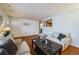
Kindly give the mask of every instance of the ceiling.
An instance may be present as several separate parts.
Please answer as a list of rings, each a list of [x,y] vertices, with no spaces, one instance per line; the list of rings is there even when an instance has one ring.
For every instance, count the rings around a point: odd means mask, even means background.
[[[79,4],[75,3],[68,3],[70,4],[66,3],[0,3],[0,7],[8,16],[15,17],[25,18],[29,19],[40,20],[53,16],[66,12],[74,9],[79,8]]]

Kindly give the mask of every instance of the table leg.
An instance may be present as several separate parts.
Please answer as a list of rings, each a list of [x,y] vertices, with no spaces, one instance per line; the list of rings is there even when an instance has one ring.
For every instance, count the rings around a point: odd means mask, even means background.
[[[61,55],[61,51],[59,51],[59,55]]]
[[[62,49],[62,47],[59,52],[59,55],[61,55]]]

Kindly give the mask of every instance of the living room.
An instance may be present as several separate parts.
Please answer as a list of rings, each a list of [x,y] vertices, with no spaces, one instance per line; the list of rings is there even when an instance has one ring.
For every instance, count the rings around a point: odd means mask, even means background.
[[[21,44],[22,42],[21,48],[19,48],[17,53],[15,54],[17,55],[33,55],[31,54],[36,55],[38,54],[43,55],[53,55],[57,54],[58,56],[58,53],[62,55],[79,55],[79,50],[78,52],[79,48],[79,36],[78,38],[79,34],[78,35],[79,31],[79,26],[78,28],[79,22],[78,24],[79,20],[78,21],[79,17],[79,4],[77,3],[52,3],[48,4],[50,3],[44,3],[46,4],[42,3],[38,4],[34,3],[35,4],[29,3],[30,4],[24,3],[2,3],[4,4],[0,4],[0,20],[1,20],[0,22],[1,26],[0,27],[0,31],[1,35],[0,35],[1,42],[0,44],[2,44],[9,39],[13,39],[11,40],[18,42],[15,44]],[[46,45],[48,43],[48,45],[42,47],[38,47],[40,46],[39,41],[41,44],[41,41],[37,40],[36,42],[33,40],[38,39],[39,39],[43,40]],[[14,55],[15,53],[16,51],[16,46],[15,49],[12,47],[14,50],[15,52],[13,52],[13,50],[6,50],[10,53],[8,54]],[[2,37],[4,36],[1,34],[6,34],[3,32],[5,32],[8,31],[10,32],[10,35],[6,37]],[[57,49],[52,49],[54,48],[50,46],[53,46],[54,44],[57,45],[53,47]],[[49,46],[52,48],[47,48],[45,47]],[[43,50],[44,47],[47,50]],[[53,53],[50,53],[50,49],[51,51]],[[52,45],[49,44],[50,42]],[[11,41],[10,43],[12,43]],[[53,43],[54,41],[55,43]],[[13,47],[13,44],[12,45]]]

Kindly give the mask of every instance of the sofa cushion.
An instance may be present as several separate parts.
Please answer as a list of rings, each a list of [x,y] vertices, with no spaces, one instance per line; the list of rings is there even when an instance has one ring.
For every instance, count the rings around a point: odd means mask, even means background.
[[[51,34],[47,34],[47,38],[48,37],[52,38],[54,36]]]
[[[71,37],[70,33],[61,33],[66,35],[66,38],[71,38]]]
[[[65,35],[61,33],[60,33],[58,37],[56,38],[59,39],[61,42],[61,39],[65,38],[67,36]]]
[[[8,40],[4,43],[5,44],[0,45],[0,48],[3,48],[4,49],[11,55],[15,54],[17,50],[17,47],[15,43],[10,39]]]
[[[57,38],[58,37],[60,33],[58,32],[53,32],[52,38],[53,36],[56,40]]]

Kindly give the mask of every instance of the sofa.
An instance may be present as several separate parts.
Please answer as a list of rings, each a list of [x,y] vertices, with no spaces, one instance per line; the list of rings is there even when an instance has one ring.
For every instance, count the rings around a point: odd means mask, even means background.
[[[70,33],[61,33],[65,35],[65,37],[60,40],[59,41],[58,36],[61,34],[58,32],[54,32],[51,34],[47,34],[41,33],[40,36],[45,36],[45,38],[52,41],[62,45],[62,51],[63,51],[68,48],[71,43],[72,39],[71,38]]]
[[[10,33],[9,35],[5,37],[1,35],[0,36],[0,55],[31,55],[29,46],[28,45],[26,41],[22,41],[21,39],[16,39],[15,41]]]

